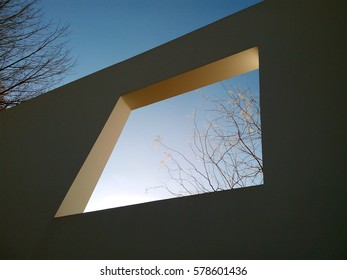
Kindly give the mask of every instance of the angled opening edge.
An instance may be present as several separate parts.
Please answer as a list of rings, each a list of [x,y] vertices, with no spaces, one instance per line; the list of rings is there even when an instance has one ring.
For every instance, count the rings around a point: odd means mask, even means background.
[[[70,188],[56,214],[55,217],[60,217],[75,214],[83,213],[112,152],[125,125],[132,110],[191,91],[192,90],[206,86],[259,68],[259,61],[258,48],[254,47],[249,49],[187,72],[181,74],[126,94],[120,97],[90,152]]]

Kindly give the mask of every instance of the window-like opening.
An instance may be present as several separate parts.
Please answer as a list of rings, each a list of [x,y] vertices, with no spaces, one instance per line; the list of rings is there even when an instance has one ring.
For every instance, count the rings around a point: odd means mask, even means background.
[[[86,212],[170,198],[258,185],[263,183],[261,140],[260,106],[259,101],[259,70],[255,70],[172,98],[170,98],[132,111],[128,120],[92,195],[86,208]]]
[[[223,106],[233,106],[234,110],[238,111],[236,122],[253,118],[253,113],[258,110],[252,107],[259,100],[259,94],[254,101],[250,95],[255,93],[250,87],[251,82],[229,84],[226,80],[249,72],[259,68],[258,49],[254,47],[192,70],[129,93],[120,97],[115,107],[70,188],[56,214],[57,217],[80,213],[84,212],[97,183],[126,123],[131,111],[164,100],[171,102],[170,98],[189,92],[189,96],[199,89],[203,97],[200,102],[207,102],[220,106],[220,111]],[[206,126],[200,118],[207,120],[207,130],[218,132],[216,127],[221,120],[216,116],[217,107],[209,110],[215,110],[214,114],[208,116],[203,113],[195,114],[195,121],[197,125],[193,131],[196,143],[202,139]],[[259,135],[259,141],[251,143],[247,137],[243,140],[250,149],[244,147],[244,152],[249,154],[254,153],[253,159],[245,157],[244,164],[233,162],[232,164],[241,167],[255,165],[258,159],[258,167],[262,166],[261,157],[261,144]],[[175,141],[171,144],[161,137],[160,131],[156,132],[157,144],[167,151],[161,151],[167,156],[162,165],[171,168],[167,163],[168,160],[173,160],[183,154]],[[243,181],[233,184],[233,188],[259,184],[262,180],[262,167],[260,171],[254,171],[252,175],[243,174]],[[143,187],[153,195],[154,191],[166,191],[171,194],[178,195],[185,195],[182,191],[171,187],[167,184],[163,187],[153,184]],[[210,88],[202,88],[209,85],[213,87],[222,86],[224,95],[222,100],[213,95],[209,95]],[[254,125],[246,123],[239,123],[239,133],[257,133]],[[185,179],[176,175],[171,172],[171,178],[178,183]],[[141,171],[137,168],[133,168],[132,178],[136,177]],[[236,103],[230,102],[229,96],[234,96],[239,99]],[[210,175],[208,180],[217,180],[217,175]],[[186,166],[188,159],[182,169],[187,170],[192,167]],[[218,184],[212,190],[222,190]],[[205,107],[193,106],[198,111]],[[260,127],[259,111],[256,117]],[[219,96],[217,90],[211,90],[214,94]],[[232,139],[232,134],[223,136]],[[186,194],[195,193],[185,190]],[[198,158],[199,156],[192,150],[193,154]],[[213,168],[210,172],[218,173]],[[222,152],[216,150],[215,155]],[[178,111],[181,106],[176,106]],[[227,148],[224,153],[229,153]],[[175,132],[179,135],[179,129]],[[179,153],[173,153],[173,149]],[[160,115],[157,119],[161,119]],[[200,130],[205,126],[204,130]]]

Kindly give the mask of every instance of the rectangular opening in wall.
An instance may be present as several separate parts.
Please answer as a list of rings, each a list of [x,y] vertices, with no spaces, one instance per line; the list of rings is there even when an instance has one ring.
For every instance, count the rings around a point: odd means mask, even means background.
[[[259,89],[259,69],[218,82],[208,86],[137,109],[132,111],[120,137],[115,147],[86,208],[85,212],[189,195],[260,185],[263,183],[263,173],[260,114]]]
[[[259,69],[258,48],[254,47],[246,50],[128,93],[120,97],[64,199],[55,217],[57,217],[146,202],[183,196],[248,187],[262,184],[263,176],[259,91]]]

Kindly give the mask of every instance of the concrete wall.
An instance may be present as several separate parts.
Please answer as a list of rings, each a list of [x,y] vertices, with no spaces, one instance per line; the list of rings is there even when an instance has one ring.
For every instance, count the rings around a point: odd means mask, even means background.
[[[178,259],[182,258],[207,259],[338,259],[347,257],[347,193],[345,180],[347,151],[346,146],[346,54],[345,50],[347,18],[345,1],[281,1],[267,0],[262,3],[138,56],[81,79],[0,114],[1,180],[1,225],[0,254],[2,258],[99,259],[111,258],[120,259]],[[264,186],[163,201],[59,218],[54,216],[119,97],[124,94],[196,68],[255,46],[259,47],[260,63],[260,81],[265,182]]]

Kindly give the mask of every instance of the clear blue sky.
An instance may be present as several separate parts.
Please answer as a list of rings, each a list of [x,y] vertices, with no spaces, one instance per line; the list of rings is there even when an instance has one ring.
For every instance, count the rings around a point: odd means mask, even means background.
[[[261,0],[97,0],[41,0],[41,4],[48,19],[70,25],[71,32],[70,39],[70,45],[73,57],[78,59],[74,73],[65,79],[62,83],[67,83],[139,54],[204,26],[259,2]],[[163,154],[158,148],[154,147],[154,138],[159,135],[164,138],[167,144],[182,150],[189,140],[192,133],[191,123],[187,120],[194,109],[203,107],[196,94],[192,93],[182,97],[160,103],[133,111],[125,128],[103,173],[86,210],[90,211],[169,197],[167,192],[158,190],[146,192],[145,188],[158,186],[167,176],[160,168],[160,164]],[[232,82],[236,85],[252,84],[258,91],[258,72],[238,78]]]
[[[41,0],[41,4],[47,18],[63,24],[69,24],[71,28],[70,45],[73,57],[78,58],[78,64],[73,74],[65,79],[64,83],[72,81],[139,54],[227,16],[261,1],[257,0],[97,0]]]

